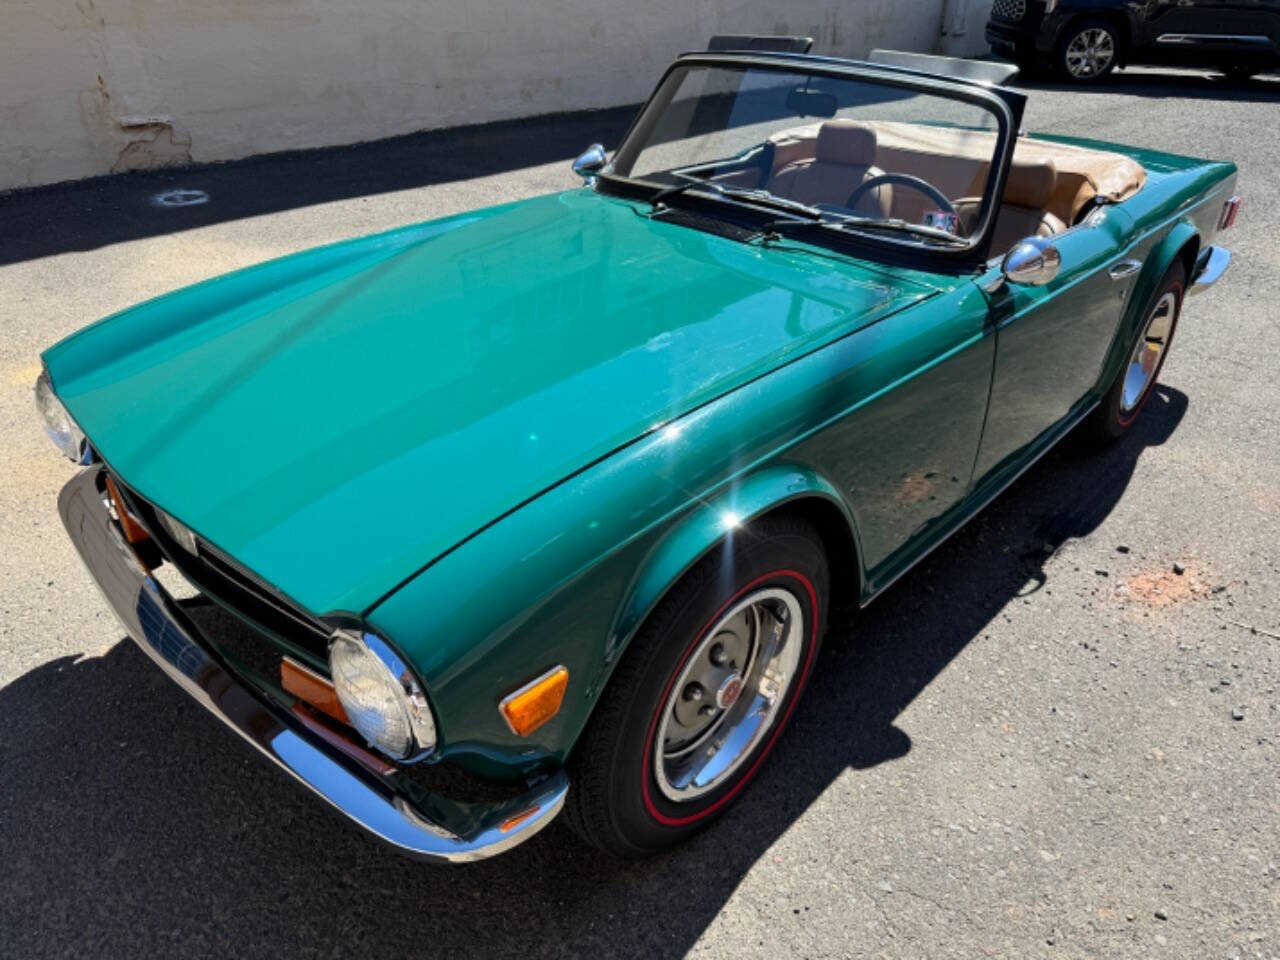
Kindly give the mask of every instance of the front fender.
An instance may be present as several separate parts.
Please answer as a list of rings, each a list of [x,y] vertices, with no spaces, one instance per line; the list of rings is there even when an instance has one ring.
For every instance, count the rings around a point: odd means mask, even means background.
[[[636,573],[621,605],[611,635],[612,648],[606,658],[613,664],[649,614],[673,585],[695,564],[736,530],[750,523],[754,519],[785,505],[815,497],[838,510],[847,525],[857,555],[861,555],[854,520],[847,506],[834,486],[823,476],[807,466],[782,463],[771,465],[736,482],[729,490],[703,503],[675,524],[652,548]]]
[[[749,472],[688,505],[688,494],[648,470],[635,475],[687,502],[641,534],[600,555],[592,538],[614,539],[610,525],[633,526],[636,512],[603,489],[596,505],[589,487],[567,485],[473,539],[390,596],[369,616],[369,625],[398,645],[420,674],[435,707],[440,743],[435,759],[452,758],[482,776],[506,780],[558,767],[578,738],[625,649],[649,613],[685,571],[738,527],[780,506],[803,504],[823,510],[823,539],[844,523],[851,539],[854,528],[848,509],[834,486],[816,470],[783,460]],[[496,708],[502,696],[556,664],[568,668],[571,683],[560,713],[526,739],[507,730]],[[632,495],[642,503],[653,503],[653,488],[636,483]]]

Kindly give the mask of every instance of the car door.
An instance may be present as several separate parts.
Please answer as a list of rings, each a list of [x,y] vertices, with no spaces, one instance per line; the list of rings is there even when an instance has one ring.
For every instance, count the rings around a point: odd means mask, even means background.
[[[1235,57],[1265,57],[1280,51],[1280,0],[1152,0],[1142,11],[1149,50],[1159,62],[1214,65],[1230,65]]]
[[[1127,299],[1142,262],[1118,256],[1131,234],[1131,219],[1121,210],[1113,206],[1101,208],[1084,223],[1052,238],[1063,264],[1055,278],[1043,286],[1024,286],[1001,280],[1000,264],[994,262],[977,282],[989,291],[990,322],[996,333],[996,353],[988,412],[974,472],[975,486],[1000,478],[1006,470],[1015,472],[1057,436],[1054,428],[1085,410],[1097,395],[1103,365],[1116,335]]]
[[[939,278],[940,292],[843,340],[830,354],[843,370],[821,393],[853,404],[853,408],[795,448],[794,456],[815,466],[847,496],[857,523],[861,559],[865,567],[867,596],[882,590],[949,531],[969,492],[972,469],[987,409],[995,339],[984,297],[968,278]]]

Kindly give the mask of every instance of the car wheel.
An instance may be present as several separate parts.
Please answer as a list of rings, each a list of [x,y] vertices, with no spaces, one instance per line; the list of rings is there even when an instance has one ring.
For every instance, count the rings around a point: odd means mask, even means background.
[[[669,591],[638,632],[615,671],[570,761],[571,787],[565,807],[567,822],[587,841],[620,857],[638,857],[673,847],[707,825],[737,799],[775,745],[810,674],[824,630],[829,586],[828,563],[816,531],[799,519],[779,515],[736,530],[721,547],[700,561]]]
[[[1056,60],[1058,70],[1068,80],[1075,83],[1094,83],[1106,76],[1116,67],[1121,51],[1121,41],[1114,26],[1106,21],[1097,19],[1086,19],[1068,27],[1057,47]]]
[[[1121,437],[1131,428],[1150,396],[1166,358],[1175,332],[1182,302],[1185,282],[1185,269],[1180,260],[1169,268],[1147,306],[1141,325],[1122,368],[1093,416],[1092,425],[1095,439],[1103,443],[1111,442]]]

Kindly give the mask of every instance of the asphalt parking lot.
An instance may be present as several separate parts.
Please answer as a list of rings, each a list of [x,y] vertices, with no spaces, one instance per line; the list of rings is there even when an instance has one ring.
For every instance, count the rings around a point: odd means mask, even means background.
[[[573,184],[567,160],[593,138],[615,145],[629,117],[625,110],[415,137],[379,145],[121,178],[0,198],[0,439],[8,465],[0,502],[0,954],[8,957],[617,956],[668,957],[1280,957],[1280,329],[1280,78],[1233,86],[1201,75],[1132,70],[1094,92],[1033,86],[1025,127],[1236,161],[1244,203],[1237,229],[1223,237],[1236,259],[1215,292],[1189,302],[1159,392],[1126,442],[1101,455],[1060,449],[869,609],[834,631],[790,730],[756,786],[733,811],[684,849],[641,864],[616,863],[583,846],[560,824],[503,858],[456,869],[427,868],[393,855],[326,813],[188,700],[126,640],[75,557],[55,514],[56,492],[73,472],[40,434],[30,397],[41,349],[97,317],[183,284],[309,246]],[[154,205],[157,193],[202,190],[209,201],[180,209]]]

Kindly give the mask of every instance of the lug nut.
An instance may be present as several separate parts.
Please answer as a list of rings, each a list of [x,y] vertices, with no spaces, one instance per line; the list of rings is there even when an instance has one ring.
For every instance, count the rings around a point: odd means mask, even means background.
[[[727,655],[722,644],[716,642],[711,649],[709,655],[710,662],[716,666],[723,666],[727,660]]]
[[[705,693],[704,689],[700,683],[696,682],[692,682],[687,686],[683,692],[684,699],[690,701],[698,701],[702,699]]]
[[[698,709],[698,713],[700,716],[707,717],[713,716],[717,710],[712,704],[706,704]]]

